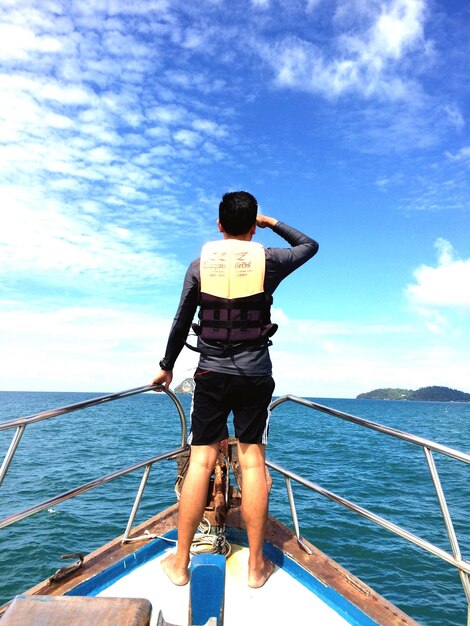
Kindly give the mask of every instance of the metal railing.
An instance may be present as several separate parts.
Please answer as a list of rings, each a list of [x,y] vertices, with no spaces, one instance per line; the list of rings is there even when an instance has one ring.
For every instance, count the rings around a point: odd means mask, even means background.
[[[468,622],[470,626],[470,562],[462,558],[462,554],[439,476],[432,453],[436,452],[470,465],[470,455],[444,445],[383,425],[291,395],[287,395],[279,398],[272,403],[270,407],[271,411],[282,403],[290,401],[318,411],[407,442],[419,446],[424,450],[425,456],[437,496],[452,550],[452,554],[415,535],[407,530],[372,512],[268,460],[265,463],[273,470],[281,474],[284,478],[287,490],[293,524],[297,539],[300,546],[310,554],[310,549],[302,542],[291,482],[293,481],[335,502],[403,538],[415,545],[454,566],[458,569],[468,604]]]
[[[156,456],[141,461],[98,478],[13,514],[0,519],[0,529],[11,525],[19,521],[107,483],[143,468],[145,468],[123,538],[123,542],[127,540],[136,516],[152,466],[156,463],[174,457],[187,449],[187,427],[184,409],[175,394],[170,390],[158,385],[149,385],[95,398],[52,410],[42,412],[29,416],[2,422],[0,422],[0,430],[16,429],[0,469],[0,487],[13,460],[24,432],[29,425],[55,417],[146,392],[158,390],[167,394],[172,400],[177,410],[179,416],[181,429],[181,442],[180,447]]]
[[[349,500],[310,481],[284,468],[269,460],[266,461],[267,466],[284,477],[295,533],[300,546],[308,552],[312,551],[302,542],[292,486],[293,481],[356,513],[452,565],[458,569],[469,607],[469,626],[470,624],[470,562],[462,558],[460,547],[433,456],[433,452],[441,454],[470,465],[470,455],[426,439],[291,395],[286,395],[275,400],[270,406],[271,410],[285,402],[290,401],[398,439],[419,446],[423,449],[439,503],[452,550],[451,554],[390,521]],[[176,406],[179,415],[181,428],[181,446],[175,449],[139,462],[111,473],[6,517],[0,520],[0,529],[123,476],[143,468],[144,471],[122,541],[127,541],[152,467],[156,463],[176,456],[187,450],[187,430],[185,413],[177,397],[169,390],[163,387],[149,385],[118,393],[100,397],[52,410],[0,423],[0,430],[16,429],[0,470],[0,486],[8,471],[26,427],[37,422],[104,403],[158,389],[168,395]]]

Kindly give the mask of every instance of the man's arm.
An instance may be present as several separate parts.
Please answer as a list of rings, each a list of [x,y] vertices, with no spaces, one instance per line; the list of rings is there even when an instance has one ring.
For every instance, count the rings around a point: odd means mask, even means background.
[[[151,383],[153,385],[159,384],[169,388],[173,379],[173,374],[172,370],[168,371],[160,369],[158,373],[154,378]]]
[[[270,227],[272,228],[277,224],[278,220],[274,218],[265,216],[258,214],[256,220],[256,222],[257,226],[261,228]]]
[[[261,215],[257,215],[257,225],[261,228],[270,227],[277,234],[287,241],[290,246],[289,248],[271,248],[267,249],[267,261],[265,283],[265,292],[272,294],[282,280],[296,269],[305,263],[317,253],[319,246],[317,242],[300,231],[283,223],[274,218]]]
[[[186,341],[198,303],[199,295],[198,277],[197,273],[199,266],[199,261],[194,261],[188,269],[184,281],[179,305],[170,331],[164,358],[160,362],[160,370],[154,378],[151,384],[161,384],[167,387],[171,384],[173,376],[173,367]]]

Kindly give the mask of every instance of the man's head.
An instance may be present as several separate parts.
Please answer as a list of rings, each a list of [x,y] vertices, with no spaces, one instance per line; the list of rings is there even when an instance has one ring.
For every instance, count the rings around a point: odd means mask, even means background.
[[[255,225],[258,208],[257,201],[250,193],[242,191],[225,193],[219,206],[219,222],[224,231],[229,235],[236,236],[248,234]]]

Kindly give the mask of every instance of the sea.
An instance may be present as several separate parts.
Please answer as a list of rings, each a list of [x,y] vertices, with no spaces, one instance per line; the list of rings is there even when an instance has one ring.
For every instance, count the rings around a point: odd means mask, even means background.
[[[272,461],[380,515],[451,553],[450,545],[423,450],[416,446],[288,401],[272,410],[267,457]],[[179,446],[181,437],[178,414],[171,399],[166,394],[146,393],[57,417],[28,426],[0,492],[0,519],[98,477]],[[420,623],[429,626],[464,626],[467,622],[467,602],[456,568],[316,493],[294,483],[294,492],[301,534]],[[60,555],[81,552],[86,554],[124,532],[142,475],[141,470],[42,512],[0,531],[0,604],[52,574],[61,564]],[[470,453],[470,403],[450,403],[311,398],[315,402],[435,441]],[[433,454],[464,559],[470,559],[470,466],[439,454]],[[86,400],[101,394],[75,393],[0,392],[0,421],[20,417]],[[153,467],[136,520],[137,524],[175,501],[174,487],[176,462],[165,461]],[[274,474],[270,501],[270,513],[292,527],[284,480]],[[0,430],[0,461],[4,455],[14,433]],[[191,396],[180,395],[185,412],[189,413]]]

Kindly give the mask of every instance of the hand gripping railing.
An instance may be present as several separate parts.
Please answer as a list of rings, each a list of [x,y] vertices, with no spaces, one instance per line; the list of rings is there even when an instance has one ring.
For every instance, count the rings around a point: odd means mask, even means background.
[[[395,524],[348,500],[296,474],[291,472],[268,460],[266,463],[270,468],[284,476],[290,505],[293,524],[299,545],[305,550],[310,552],[307,546],[302,542],[295,505],[291,482],[294,481],[355,512],[447,562],[458,568],[468,605],[468,622],[470,626],[470,562],[462,558],[461,551],[435,463],[431,452],[436,452],[466,463],[470,465],[470,455],[454,449],[408,433],[354,416],[292,395],[286,395],[275,400],[270,407],[270,411],[288,400],[310,408],[411,443],[423,448],[440,506],[452,550],[451,554]]]
[[[149,385],[121,392],[95,398],[52,410],[39,413],[26,417],[0,422],[0,430],[15,429],[16,430],[0,469],[0,487],[2,483],[14,457],[26,427],[34,423],[76,411],[150,391],[159,391],[164,392],[171,398],[177,409],[179,415],[181,428],[181,442],[180,447],[165,453],[150,458],[121,469],[63,493],[16,513],[10,515],[0,520],[0,529],[10,525],[86,492],[145,467],[143,475],[122,541],[126,541],[131,530],[147,481],[152,466],[156,463],[175,456],[187,449],[187,429],[185,413],[181,404],[173,392],[165,387],[157,385]]]

